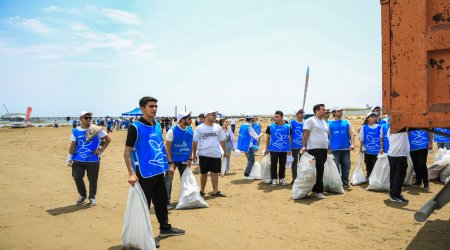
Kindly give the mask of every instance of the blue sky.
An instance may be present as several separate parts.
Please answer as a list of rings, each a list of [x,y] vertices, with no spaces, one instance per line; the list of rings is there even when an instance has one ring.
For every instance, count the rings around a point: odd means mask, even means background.
[[[306,108],[309,113],[315,103],[324,103],[328,106],[363,107],[367,104],[381,104],[381,26],[379,1],[348,0],[344,1],[323,0],[311,1],[307,0],[277,1],[260,0],[136,1],[50,1],[0,0],[0,102],[6,104],[10,112],[25,112],[27,106],[33,106],[33,116],[72,116],[85,109],[90,110],[96,115],[117,115],[138,106],[139,97],[149,95],[159,99],[159,115],[173,115],[175,104],[182,110],[185,105],[196,114],[209,109],[216,109],[226,114],[254,113],[259,114],[271,114],[277,109],[291,114],[302,105],[306,67],[310,65],[310,79]]]

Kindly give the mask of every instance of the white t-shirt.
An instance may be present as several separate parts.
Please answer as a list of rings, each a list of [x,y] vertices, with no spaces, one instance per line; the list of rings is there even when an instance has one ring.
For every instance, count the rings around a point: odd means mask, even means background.
[[[328,133],[329,129],[327,123],[324,121],[314,116],[305,121],[302,129],[306,129],[310,131],[306,147],[307,150],[314,149],[328,149]]]
[[[102,129],[97,135],[100,139],[105,138],[103,137],[107,136],[107,133]],[[73,141],[77,141],[77,138],[72,134],[74,133],[71,133],[71,137],[70,140]],[[82,132],[87,130],[88,129],[81,128],[81,126],[78,126],[77,129]]]
[[[231,120],[231,125],[235,125],[236,124],[236,120],[237,119],[233,118]]]
[[[166,137],[166,141],[173,141],[173,130],[171,127],[167,132]],[[184,131],[186,131],[186,129],[182,129],[178,124],[175,126],[178,126],[178,128]]]
[[[213,124],[211,127],[203,123],[197,127],[196,132],[195,130],[193,141],[198,143],[198,151],[200,156],[215,158],[220,158],[222,157],[220,141],[225,141],[226,137],[224,132],[222,128],[217,124]]]
[[[407,157],[410,153],[410,146],[408,138],[408,133],[406,132],[402,132],[394,134],[390,134],[390,128],[387,133],[388,134],[389,146],[389,150],[388,155],[392,157]]]

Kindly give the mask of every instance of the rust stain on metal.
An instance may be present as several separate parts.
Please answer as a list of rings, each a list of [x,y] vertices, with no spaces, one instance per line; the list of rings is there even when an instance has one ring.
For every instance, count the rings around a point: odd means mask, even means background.
[[[424,128],[429,127],[450,127],[450,121],[450,7],[449,0],[429,0],[425,1],[409,0],[381,0],[382,31],[383,79],[383,113],[385,109],[391,116],[391,129],[396,130],[406,127]],[[422,119],[416,119],[418,114]]]

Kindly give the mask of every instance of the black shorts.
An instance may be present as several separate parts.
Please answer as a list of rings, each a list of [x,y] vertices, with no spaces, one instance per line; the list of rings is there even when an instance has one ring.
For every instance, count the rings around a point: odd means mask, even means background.
[[[202,174],[206,174],[209,172],[216,173],[220,173],[221,171],[221,158],[214,158],[203,156],[199,156],[199,160],[200,172]]]

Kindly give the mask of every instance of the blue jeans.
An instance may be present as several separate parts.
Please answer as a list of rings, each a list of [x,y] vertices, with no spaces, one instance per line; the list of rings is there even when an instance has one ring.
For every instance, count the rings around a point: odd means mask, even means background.
[[[348,150],[335,150],[337,151],[332,151],[332,153],[334,157],[334,161],[337,167],[340,174],[341,174],[341,178],[344,185],[348,185],[349,183],[349,174],[351,161],[350,160],[350,151]]]
[[[164,175],[164,180],[166,188],[168,198],[168,202],[169,204],[171,199],[171,195],[173,176],[169,176],[169,171],[166,171]],[[180,174],[180,179],[184,171],[187,167],[187,165],[183,163],[179,162],[174,162],[174,163]]]
[[[233,145],[231,140],[227,140],[229,141],[226,141],[226,148],[227,154],[226,163],[225,174],[228,174],[229,173],[230,161],[231,156],[231,152],[233,148]]]
[[[248,164],[247,165],[244,174],[245,176],[249,176],[253,166],[255,162],[254,147],[250,147],[247,153],[246,154],[248,160]]]
[[[437,143],[437,145],[438,149],[446,147],[445,148],[448,150],[450,150],[450,143]]]

